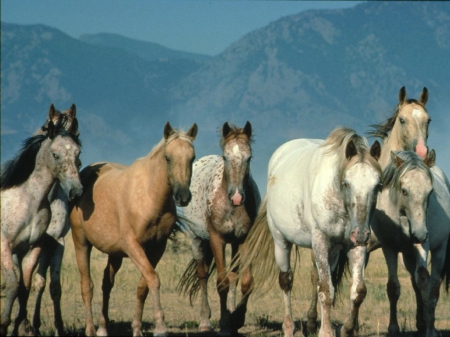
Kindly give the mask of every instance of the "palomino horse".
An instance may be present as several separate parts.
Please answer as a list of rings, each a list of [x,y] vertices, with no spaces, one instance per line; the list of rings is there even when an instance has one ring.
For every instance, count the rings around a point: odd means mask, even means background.
[[[133,336],[142,336],[142,317],[144,303],[150,289],[153,296],[155,313],[155,325],[154,336],[162,336],[167,334],[159,293],[160,281],[155,269],[166,248],[167,241],[173,229],[177,218],[176,205],[185,206],[191,201],[190,185],[194,152],[193,142],[197,133],[197,125],[193,124],[187,133],[174,130],[168,122],[164,127],[163,139],[146,157],[138,159],[128,167],[120,164],[108,163],[95,163],[82,170],[81,178],[85,191],[81,197],[76,200],[70,214],[70,220],[77,262],[81,278],[81,291],[86,310],[86,336],[92,336],[96,334],[93,322],[91,302],[93,295],[93,285],[90,274],[90,255],[93,246],[108,256],[108,262],[105,269],[102,287],[103,293],[103,301],[102,314],[97,334],[101,336],[107,335],[109,297],[114,283],[115,275],[121,266],[124,257],[129,257],[138,268],[142,275],[137,291],[138,301],[134,319],[132,323]]]
[[[283,291],[285,306],[285,314],[283,329],[285,336],[293,336],[294,330],[290,299],[293,280],[290,264],[290,255],[292,244],[313,249],[319,274],[319,297],[322,315],[319,336],[334,336],[331,324],[330,312],[334,297],[334,287],[332,283],[330,264],[335,253],[343,247],[347,248],[352,274],[352,286],[350,290],[351,308],[351,315],[348,320],[354,325],[360,305],[365,297],[366,289],[363,277],[366,246],[370,234],[369,222],[372,215],[381,181],[381,170],[377,160],[379,156],[379,146],[369,149],[366,139],[356,134],[352,129],[338,128],[331,133],[325,141],[314,139],[298,139],[286,143],[276,150],[269,162],[267,193],[254,225],[241,251],[240,261],[244,264],[244,268],[251,265],[255,279],[273,279],[277,268],[273,260],[273,251],[279,270],[279,285]]]
[[[411,263],[411,257],[407,257],[408,261],[404,261],[408,271],[415,270],[411,279],[416,295],[417,303],[416,326],[420,334],[431,336],[437,335],[434,325],[435,317],[435,310],[439,296],[439,287],[445,275],[447,279],[446,289],[448,290],[450,275],[450,198],[448,179],[439,167],[435,166],[430,168],[433,178],[433,191],[430,197],[427,215],[427,225],[429,233],[429,240],[423,244],[414,244],[412,249],[417,258],[415,268]],[[416,152],[422,159],[426,158],[427,152],[426,142],[428,135],[428,126],[431,120],[425,107],[428,100],[428,90],[424,87],[419,100],[407,99],[405,88],[403,86],[399,92],[399,103],[395,109],[392,117],[380,124],[374,126],[371,135],[382,139],[380,164],[383,168],[387,165],[391,151],[407,150]],[[388,296],[393,297],[391,303],[397,302],[400,294],[399,284],[395,277],[389,277],[388,288],[392,293]],[[399,332],[396,317],[396,306],[391,306],[391,318],[389,326],[389,331],[395,334]],[[375,235],[372,235],[368,248],[369,252],[379,247],[379,243]],[[426,270],[426,261],[431,250],[431,276]],[[411,252],[403,252],[403,258]]]
[[[29,334],[28,320],[26,318],[26,304],[29,293],[24,283],[25,275],[21,268],[23,258],[32,248],[43,244],[41,239],[50,224],[51,214],[49,199],[49,194],[56,181],[59,181],[60,187],[69,200],[82,193],[82,188],[79,178],[79,164],[80,144],[78,138],[72,134],[68,133],[60,123],[55,126],[51,120],[48,125],[46,134],[32,136],[26,140],[22,149],[16,157],[3,165],[1,179],[1,265],[6,296],[5,304],[2,310],[0,335],[6,335],[7,329],[10,323],[12,306],[17,296],[22,306],[17,317],[13,334]],[[27,275],[27,282],[30,282],[31,275]]]
[[[55,334],[60,337],[64,333],[60,302],[61,298],[60,272],[64,249],[64,237],[68,232],[70,228],[68,220],[68,199],[64,191],[60,188],[60,184],[57,180],[48,195],[51,212],[51,220],[45,234],[43,235],[41,244],[33,247],[22,260],[22,268],[24,285],[26,291],[30,292],[32,274],[39,260],[39,267],[35,276],[35,280],[34,284],[37,290],[37,296],[32,326],[35,334],[40,335],[39,329],[41,324],[40,315],[40,308],[42,296],[45,289],[46,275],[49,265],[51,275],[50,292],[54,307],[54,320]],[[51,103],[48,114],[48,118],[44,124],[34,135],[45,135],[48,130],[48,125],[51,120],[55,124],[60,123],[63,128],[68,132],[78,137],[78,122],[76,118],[76,107],[73,103],[70,108],[62,112],[56,110],[53,104]],[[23,317],[26,317],[27,303],[22,303],[29,298],[22,291],[19,297],[19,311]]]
[[[261,199],[258,188],[250,173],[252,130],[251,125],[248,121],[242,130],[225,122],[222,129],[222,138],[220,142],[222,150],[222,156],[212,155],[201,158],[194,164],[192,189],[193,197],[191,202],[183,211],[183,217],[187,226],[186,230],[192,237],[192,248],[194,257],[184,274],[179,285],[180,292],[190,293],[191,299],[200,288],[201,294],[200,324],[198,329],[203,332],[211,331],[210,318],[211,312],[208,302],[207,283],[213,258],[217,269],[217,288],[220,298],[220,329],[223,334],[235,333],[244,324],[246,307],[252,280],[249,268],[244,274],[241,287],[242,299],[236,310],[235,302],[237,277],[235,273],[227,276],[225,270],[225,246],[229,243],[232,249],[232,258],[236,255],[239,247],[245,239],[254,222]]]

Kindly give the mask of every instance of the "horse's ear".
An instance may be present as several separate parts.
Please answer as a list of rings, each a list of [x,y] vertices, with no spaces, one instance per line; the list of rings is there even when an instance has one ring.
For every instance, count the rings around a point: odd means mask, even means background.
[[[428,151],[426,158],[424,159],[424,163],[430,168],[434,166],[435,166],[436,156],[435,150],[434,149],[430,149],[432,150]]]
[[[49,119],[49,120],[53,120],[57,113],[53,103],[50,106],[48,115]]]
[[[70,117],[75,118],[76,116],[76,105],[73,103],[70,108],[69,107],[68,113]]]
[[[406,101],[407,95],[405,87],[404,86],[400,89],[398,99],[399,99],[399,103],[401,104]]]
[[[420,96],[419,101],[423,106],[425,106],[428,100],[428,91],[426,87],[424,87],[422,91]]]
[[[50,120],[47,127],[47,134],[48,138],[53,139],[55,137],[56,133],[56,127],[52,120]]]
[[[400,168],[401,164],[402,166],[404,162],[404,160],[403,160],[397,155],[393,152],[391,150],[391,160],[394,165],[398,168]]]
[[[252,126],[250,122],[248,120],[245,125],[243,130],[245,134],[246,134],[249,139],[251,138],[252,132]]]
[[[381,155],[381,148],[380,144],[377,139],[373,144],[370,149],[370,153],[372,157],[378,161]]]
[[[165,125],[164,130],[164,138],[167,140],[174,132],[172,127],[168,121]]]
[[[188,137],[192,139],[190,140],[195,140],[198,130],[198,127],[196,123],[194,123],[188,131],[187,134]]]
[[[226,138],[231,131],[231,129],[228,123],[229,122],[225,122],[222,128],[222,134],[223,138]]]
[[[357,149],[353,141],[354,140],[350,140],[347,145],[345,153],[347,160],[349,160],[354,156],[357,154]]]

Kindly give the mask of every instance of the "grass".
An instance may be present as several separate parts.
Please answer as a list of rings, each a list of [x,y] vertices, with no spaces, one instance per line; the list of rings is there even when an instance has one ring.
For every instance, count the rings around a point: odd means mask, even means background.
[[[177,283],[191,258],[191,252],[188,239],[182,234],[178,234],[179,243],[169,242],[168,247],[157,268],[161,282],[161,299],[170,336],[206,336],[196,332],[199,319],[199,296],[194,302],[194,306],[190,306],[188,298],[179,296],[176,290]],[[372,254],[365,276],[368,291],[367,296],[360,310],[360,336],[377,336],[386,334],[389,317],[389,307],[386,291],[387,269],[381,249]],[[264,293],[256,292],[250,297],[245,326],[239,330],[241,336],[283,336],[281,326],[284,315],[284,308],[281,291],[277,285]],[[121,269],[117,275],[115,286],[111,294],[110,311],[111,322],[109,332],[111,336],[132,335],[131,322],[133,318],[136,300],[136,287],[141,275],[130,259],[125,259]],[[84,305],[81,298],[79,279],[72,239],[70,232],[66,239],[66,249],[62,271],[62,309],[66,332],[72,336],[84,335],[85,321]],[[296,336],[302,336],[302,327],[306,320],[306,313],[309,307],[311,286],[310,279],[310,250],[301,249],[301,258],[294,280],[292,299],[293,317],[296,323]],[[415,332],[415,297],[408,274],[403,267],[399,267],[399,275],[402,291],[398,306],[399,325],[404,336],[413,336]],[[91,269],[94,286],[93,313],[97,320],[101,309],[101,285],[103,270],[106,265],[106,256],[94,249],[92,256]],[[443,337],[450,337],[450,295],[442,290],[436,313],[436,327]],[[342,293],[332,310],[332,320],[335,325],[343,323],[349,310],[348,289],[348,280],[344,280]],[[42,322],[41,333],[47,336],[54,335],[53,322],[53,306],[47,289],[42,302]],[[209,296],[212,313],[211,321],[214,328],[218,332],[219,309],[218,296],[214,286],[215,282],[215,276],[209,283]],[[147,299],[143,318],[144,322],[143,331],[146,336],[151,336],[153,327],[153,307],[151,294]],[[34,291],[30,297],[28,309],[32,318],[35,299]],[[17,311],[16,305],[13,312],[13,319]],[[10,325],[9,332],[13,329]]]

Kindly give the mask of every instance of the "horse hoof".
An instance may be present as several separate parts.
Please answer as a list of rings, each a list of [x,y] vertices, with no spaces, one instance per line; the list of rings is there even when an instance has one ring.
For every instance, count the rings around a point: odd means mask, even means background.
[[[211,332],[213,330],[210,324],[208,323],[203,323],[199,325],[198,330],[200,332]]]
[[[106,328],[102,327],[97,329],[97,334],[95,335],[100,336],[106,336],[104,337],[108,336],[108,333]]]

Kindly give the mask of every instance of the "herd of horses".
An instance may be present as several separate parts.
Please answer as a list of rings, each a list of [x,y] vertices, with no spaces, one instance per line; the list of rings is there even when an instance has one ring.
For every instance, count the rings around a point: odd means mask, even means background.
[[[364,271],[373,250],[381,247],[388,267],[387,292],[390,304],[389,335],[400,334],[397,313],[400,285],[397,275],[399,254],[410,275],[417,302],[416,326],[420,335],[436,337],[435,312],[442,283],[448,292],[450,281],[450,185],[446,176],[435,163],[436,152],[427,148],[429,117],[426,107],[429,91],[424,87],[419,99],[408,99],[404,86],[400,91],[393,115],[380,125],[372,125],[370,136],[379,138],[370,147],[366,138],[345,127],[336,128],[326,139],[296,139],[281,145],[273,154],[268,165],[267,191],[263,201],[250,171],[252,152],[252,125],[248,121],[242,129],[224,122],[221,132],[222,155],[209,155],[195,161],[194,141],[199,130],[195,122],[186,132],[172,128],[168,121],[164,127],[162,140],[147,155],[128,166],[103,162],[94,163],[81,170],[79,133],[75,104],[61,113],[51,104],[47,121],[33,136],[25,140],[17,156],[1,165],[1,238],[2,306],[0,334],[7,335],[14,302],[18,299],[18,313],[13,325],[12,335],[39,335],[40,307],[47,271],[50,266],[50,291],[54,306],[55,335],[64,335],[64,328],[60,304],[61,298],[60,275],[65,236],[71,228],[81,283],[81,293],[86,311],[86,336],[107,336],[109,298],[124,257],[130,258],[140,271],[141,277],[137,289],[137,304],[132,324],[133,336],[142,336],[142,317],[145,300],[150,290],[153,300],[155,326],[153,336],[164,336],[168,334],[160,299],[160,280],[155,269],[175,228],[180,227],[191,237],[193,257],[179,282],[179,291],[193,297],[200,292],[201,298],[199,332],[213,332],[207,289],[208,280],[213,271],[217,272],[216,288],[220,299],[220,335],[233,335],[244,325],[248,302],[251,292],[265,283],[278,281],[283,294],[285,313],[282,326],[285,336],[293,336],[295,327],[291,309],[291,292],[293,285],[292,248],[311,248],[313,293],[311,305],[307,314],[307,329],[311,334],[317,331],[317,303],[321,309],[319,336],[357,336],[359,330],[358,313],[367,291],[364,279]],[[93,246],[109,256],[102,282],[103,300],[100,320],[96,331],[92,315],[93,284],[90,272],[90,257]],[[330,314],[336,291],[346,270],[350,273],[350,311],[347,319],[337,332],[332,328]],[[38,294],[32,322],[28,321],[27,304],[34,273]],[[232,261],[227,268],[225,260],[225,246],[231,244]],[[239,279],[241,292],[240,301],[236,304],[236,292]],[[430,260],[431,272],[426,268]]]

